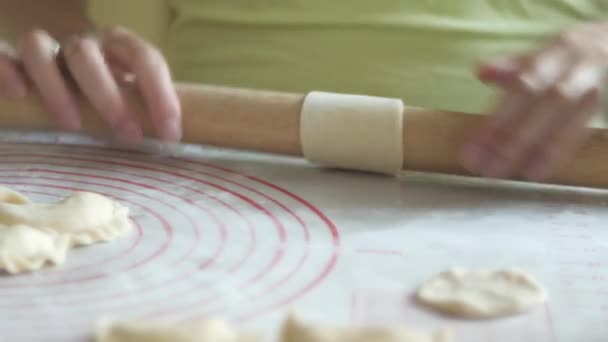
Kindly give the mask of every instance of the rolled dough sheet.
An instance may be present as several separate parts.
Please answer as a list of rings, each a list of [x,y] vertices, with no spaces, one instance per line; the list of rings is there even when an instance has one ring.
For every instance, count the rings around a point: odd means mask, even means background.
[[[417,294],[418,298],[424,305],[441,312],[465,318],[492,318],[512,315],[526,311],[546,301],[547,297],[546,293],[542,286],[523,271],[515,269],[491,270],[472,270],[461,268],[454,268],[438,275],[421,286]]]
[[[310,161],[324,166],[331,167],[389,174],[393,175],[400,171],[403,163],[403,142],[402,131],[404,106],[402,100],[369,96],[337,94],[321,92],[311,92],[306,97],[302,106],[300,134],[304,156]]]

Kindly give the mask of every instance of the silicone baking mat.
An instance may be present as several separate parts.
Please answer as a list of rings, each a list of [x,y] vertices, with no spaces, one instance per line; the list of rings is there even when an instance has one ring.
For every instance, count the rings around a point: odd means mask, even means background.
[[[326,323],[399,325],[421,330],[452,327],[456,341],[485,342],[522,341],[608,341],[608,217],[605,191],[536,186],[413,174],[396,179],[364,174],[321,170],[298,159],[194,147],[172,148],[170,154],[120,150],[89,139],[4,133],[0,147],[0,182],[40,201],[52,202],[74,191],[93,191],[116,199],[130,207],[136,229],[124,239],[71,251],[66,263],[31,274],[15,276],[0,275],[0,341],[89,341],[98,318],[147,318],[174,320],[213,317],[225,318],[241,328],[265,331],[270,342],[288,312],[296,312],[307,320]],[[464,321],[435,315],[417,306],[410,297],[420,282],[452,266],[479,267],[518,267],[530,273],[546,286],[550,299],[547,305],[517,317],[488,321]]]

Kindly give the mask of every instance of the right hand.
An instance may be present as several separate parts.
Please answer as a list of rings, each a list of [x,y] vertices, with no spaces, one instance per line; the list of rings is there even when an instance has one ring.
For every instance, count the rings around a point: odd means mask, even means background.
[[[21,38],[17,51],[7,43],[0,41],[0,96],[23,97],[33,90],[39,93],[53,120],[63,129],[78,131],[81,127],[81,121],[76,99],[76,92],[82,94],[92,105],[120,141],[132,144],[140,142],[143,136],[142,125],[129,107],[120,90],[121,83],[126,82],[129,77],[136,85],[143,97],[146,110],[159,138],[168,142],[178,142],[182,134],[180,105],[167,64],[161,53],[151,45],[135,34],[123,28],[113,28],[104,31],[97,36],[72,36],[57,53],[58,42],[46,32],[41,30],[33,30]]]

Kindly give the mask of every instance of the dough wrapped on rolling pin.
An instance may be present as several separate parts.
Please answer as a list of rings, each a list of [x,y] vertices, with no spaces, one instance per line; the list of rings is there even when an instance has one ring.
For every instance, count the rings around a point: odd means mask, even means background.
[[[403,163],[403,140],[402,133],[404,105],[402,100],[389,98],[321,92],[310,92],[305,98],[302,106],[301,115],[300,132],[303,154],[308,160],[325,166],[356,170],[389,174],[393,175],[400,171]]]

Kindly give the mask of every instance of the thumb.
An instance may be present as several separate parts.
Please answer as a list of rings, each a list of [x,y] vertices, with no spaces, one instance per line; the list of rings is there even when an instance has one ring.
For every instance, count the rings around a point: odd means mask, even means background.
[[[486,60],[480,62],[477,67],[477,76],[482,82],[492,84],[499,86],[503,86],[509,83],[515,76],[519,72],[523,69],[527,59],[525,56],[515,56],[511,57],[503,57]]]

